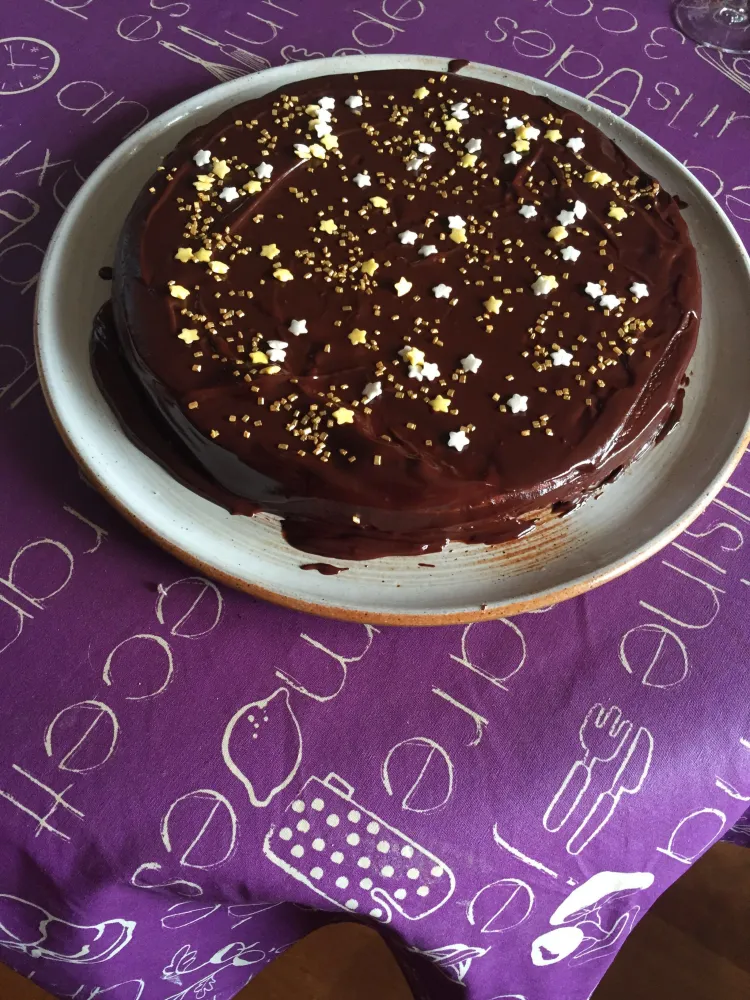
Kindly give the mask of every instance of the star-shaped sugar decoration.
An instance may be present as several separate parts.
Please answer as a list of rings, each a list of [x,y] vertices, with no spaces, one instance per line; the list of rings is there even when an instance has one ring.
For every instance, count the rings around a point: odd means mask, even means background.
[[[425,355],[421,349],[407,346],[401,349],[398,353],[400,357],[411,365],[420,366],[424,363]]]
[[[365,330],[357,328],[348,333],[348,338],[352,345],[361,345],[367,343],[367,335]]]
[[[599,305],[603,308],[611,311],[618,308],[620,305],[620,300],[616,295],[610,294],[604,294],[599,300]]]
[[[586,294],[593,299],[599,299],[603,293],[600,282],[595,283],[593,282],[587,282],[584,289]]]
[[[270,340],[267,342],[270,349],[267,353],[269,362],[284,362],[286,355],[286,349],[288,345],[286,342],[278,340]]]
[[[424,162],[423,158],[415,156],[411,156],[406,163],[406,167],[407,171],[418,171]]]
[[[576,218],[580,220],[584,218],[586,214],[587,210],[585,203],[579,200],[576,200],[573,205],[573,209],[572,210]]]
[[[183,300],[189,296],[189,290],[183,286],[170,281],[169,286],[170,296]]]
[[[423,245],[418,251],[419,255],[425,257],[429,256],[438,252],[437,246],[432,244]]]
[[[436,147],[428,142],[420,142],[417,147],[418,152],[422,153],[426,155],[430,155],[436,151]]]
[[[611,176],[607,173],[593,169],[584,174],[584,182],[592,184],[605,185],[611,182]]]
[[[448,413],[450,408],[450,399],[439,394],[431,400],[428,400],[428,404],[435,413]]]
[[[264,161],[254,168],[255,175],[260,179],[266,179],[270,178],[273,172],[273,165],[265,161]]]
[[[369,276],[373,276],[375,272],[379,266],[378,262],[374,258],[370,258],[370,259],[364,262],[360,266],[361,271]]]
[[[460,215],[452,215],[448,217],[448,226],[450,230],[459,229],[463,229],[466,227],[466,223]]]
[[[296,336],[302,335],[308,333],[307,327],[305,319],[300,320],[292,319],[288,327],[289,332]]]
[[[187,247],[182,247],[177,250],[174,258],[182,262],[187,262],[193,259],[193,252],[191,248]]]
[[[449,299],[452,289],[452,287],[444,283],[440,283],[432,288],[433,294],[435,298],[442,298]]]
[[[225,274],[228,272],[229,268],[227,264],[223,262],[217,260],[213,260],[209,262],[209,269],[212,273],[221,274]]]
[[[364,403],[367,404],[369,403],[378,396],[382,394],[382,384],[379,380],[374,382],[368,383],[364,386],[362,397]]]
[[[516,129],[516,139],[535,140],[539,137],[540,131],[538,128],[528,125],[522,125]]]
[[[293,280],[293,274],[289,270],[285,268],[280,267],[273,271],[273,277],[277,280],[281,282],[285,282]]]
[[[499,314],[502,304],[502,300],[497,298],[492,294],[488,299],[483,302],[483,307],[488,313]]]
[[[524,204],[519,208],[519,212],[523,217],[528,219],[537,216],[537,210],[535,206],[528,204]]]
[[[345,407],[340,407],[331,414],[339,425],[354,423],[354,411]]]
[[[548,236],[556,242],[560,242],[568,237],[568,231],[564,226],[560,225],[554,227],[549,231]]]
[[[206,167],[211,161],[211,152],[208,150],[202,149],[197,151],[193,158],[195,164],[200,167]]]
[[[451,105],[451,113],[455,119],[462,121],[468,119],[470,116],[468,111],[466,102],[458,102]]]
[[[197,329],[193,329],[183,328],[178,335],[178,339],[182,340],[186,344],[190,344],[199,341],[199,335]]]
[[[477,161],[477,154],[465,153],[461,158],[460,165],[466,168],[473,168]]]
[[[353,182],[360,188],[366,187],[371,185],[371,179],[369,173],[365,172],[360,172],[353,178]]]
[[[627,211],[621,206],[613,205],[609,210],[608,217],[612,218],[619,222],[624,220],[627,216]]]
[[[414,378],[421,382],[423,377],[423,371],[421,365],[411,365],[408,370],[408,375],[410,378]]]
[[[321,143],[325,150],[330,150],[339,147],[338,137],[332,134],[326,134],[321,137]],[[317,155],[314,151],[315,147],[311,147],[314,156]]]
[[[263,245],[260,252],[260,255],[265,258],[272,260],[279,255],[280,251],[278,247],[275,243]]]
[[[335,105],[335,99],[328,96],[323,96],[318,102],[320,108],[330,111],[334,109]]]
[[[412,287],[412,283],[402,276],[394,285],[394,289],[399,297],[401,297],[408,293]]]
[[[562,133],[558,129],[555,128],[547,130],[544,134],[544,138],[554,142],[558,142],[562,137]]]
[[[459,244],[467,242],[467,237],[465,229],[460,229],[451,229],[449,235],[449,239],[455,243]]]
[[[228,203],[233,201],[239,198],[239,193],[236,187],[230,186],[223,189],[220,195],[220,199]]]
[[[576,219],[575,212],[565,209],[558,214],[557,219],[562,226],[571,226],[575,224]]]
[[[471,353],[461,359],[460,363],[464,372],[471,373],[476,373],[481,365],[482,364],[482,360]]]
[[[574,355],[561,348],[560,348],[552,352],[550,356],[554,366],[570,366]]]
[[[461,123],[457,117],[453,116],[448,119],[445,123],[445,130],[449,132],[459,132],[461,128]]]
[[[212,173],[216,175],[220,179],[224,179],[231,169],[226,160],[218,160],[213,164]]]
[[[422,370],[422,374],[428,381],[432,381],[441,375],[437,363],[423,363]]]
[[[377,195],[368,199],[374,208],[378,208],[382,210],[386,210],[389,208],[389,204],[387,200],[381,196]]]
[[[306,144],[300,143],[295,143],[293,147],[295,153],[299,158],[303,159],[307,159],[311,158],[311,153],[310,146]]]
[[[408,245],[414,244],[418,236],[416,232],[409,230],[405,230],[398,234],[399,241],[403,244]]]
[[[505,120],[505,125],[506,129],[511,130],[522,127],[524,124],[522,120],[515,116]]]
[[[479,153],[482,147],[482,140],[478,138],[470,138],[464,143],[465,148],[469,154],[475,154]]]
[[[329,234],[334,234],[338,231],[338,227],[334,219],[323,219],[319,224],[319,230]]]
[[[532,290],[536,296],[543,296],[547,294],[558,287],[558,283],[557,278],[553,275],[539,275],[535,282],[531,286]]]
[[[464,450],[469,445],[470,440],[463,430],[449,432],[448,439],[448,446],[451,447],[460,452]]]
[[[269,360],[265,352],[259,351],[254,351],[250,353],[250,360],[252,364],[267,364]]]
[[[361,107],[363,104],[363,99],[360,95],[356,94],[347,98],[345,102],[349,108],[354,109]]]
[[[638,282],[634,282],[629,289],[632,295],[638,300],[649,295],[649,291],[646,284]]]
[[[317,137],[322,139],[324,137],[332,133],[332,127],[328,122],[320,121],[315,121],[312,125]]]
[[[516,165],[520,162],[522,158],[520,154],[514,150],[512,150],[504,154],[503,158],[505,163],[508,164]]]
[[[519,153],[526,152],[530,151],[530,144],[528,140],[524,139],[517,139],[511,144],[514,151]]]
[[[528,397],[517,393],[511,396],[507,401],[507,405],[513,414],[527,411]]]
[[[201,247],[195,252],[193,256],[193,260],[197,262],[206,262],[210,260],[212,255],[212,250],[210,250],[205,247]]]
[[[214,182],[214,177],[211,175],[198,175],[197,179],[193,182],[193,186],[200,192],[210,191]]]
[[[243,190],[250,194],[255,194],[262,190],[262,185],[258,179],[252,179],[243,185]]]
[[[565,146],[577,154],[580,150],[584,148],[585,144],[584,140],[579,136],[573,137],[567,140]]]
[[[560,250],[559,255],[564,261],[575,261],[580,257],[581,251],[571,246],[566,246]]]
[[[430,92],[428,88],[421,86],[415,90],[412,97],[418,100],[422,100],[428,96]]]

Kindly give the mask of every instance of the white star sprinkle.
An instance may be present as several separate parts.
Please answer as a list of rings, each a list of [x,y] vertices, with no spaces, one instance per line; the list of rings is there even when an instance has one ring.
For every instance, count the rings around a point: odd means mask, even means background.
[[[418,234],[413,231],[407,230],[402,232],[398,236],[399,240],[402,244],[406,244],[411,245],[416,241]]]
[[[577,153],[585,146],[584,140],[580,137],[574,137],[569,139],[566,143],[566,147]]]
[[[450,229],[461,229],[465,228],[466,224],[462,217],[458,215],[453,215],[448,217],[448,225]]]
[[[225,201],[230,202],[239,198],[239,194],[236,187],[230,186],[231,187],[226,187],[222,190],[220,195],[220,199]]]
[[[471,154],[477,153],[481,150],[482,144],[482,140],[478,138],[469,138],[464,145],[466,150]]]
[[[587,210],[586,204],[579,200],[575,200],[573,207],[573,212],[577,219],[582,219],[585,217]]]
[[[512,130],[520,127],[524,124],[522,120],[516,117],[512,117],[505,120],[505,127]]]
[[[313,127],[316,134],[318,138],[322,138],[325,135],[332,134],[332,126],[326,122],[318,121]]]
[[[563,210],[558,214],[557,219],[562,226],[570,226],[574,225],[576,218],[574,212],[567,210]]]
[[[266,162],[261,162],[255,169],[255,174],[257,178],[262,179],[270,178],[273,172],[273,165]]]
[[[422,367],[422,374],[428,381],[432,381],[440,376],[439,366],[435,363],[424,363]]]
[[[292,319],[288,328],[290,333],[296,336],[309,333],[308,332],[305,319],[300,320]]]
[[[573,359],[573,355],[561,348],[552,352],[550,355],[554,366],[569,366]]]
[[[430,155],[436,151],[436,147],[429,143],[425,142],[420,142],[417,147],[418,152],[428,155]]]
[[[379,380],[374,382],[368,383],[364,386],[363,395],[363,401],[366,405],[382,393],[382,384]]]
[[[618,297],[612,294],[605,294],[599,299],[599,303],[602,308],[610,310],[614,310],[620,306],[620,301]]]
[[[600,283],[587,282],[584,290],[587,295],[594,299],[599,299],[603,293]]]
[[[285,360],[286,354],[287,343],[279,340],[270,340],[267,342],[270,349],[268,352],[268,358],[270,362],[282,362]]]
[[[318,102],[319,107],[323,109],[328,111],[332,110],[335,106],[335,100],[331,97],[325,97],[321,98]]]
[[[630,291],[636,299],[640,299],[649,295],[649,291],[647,285],[643,283],[635,282],[630,287]]]
[[[406,169],[409,171],[418,171],[424,162],[423,158],[413,156],[406,162]]]
[[[522,158],[520,154],[513,150],[512,151],[505,153],[503,159],[506,164],[511,164],[515,165],[519,163]]]
[[[432,290],[435,298],[449,298],[452,288],[446,284],[441,283],[435,286],[434,286]]]
[[[535,140],[539,137],[540,131],[538,128],[530,126],[526,126],[526,128],[524,136],[526,139]]]
[[[200,167],[206,166],[211,160],[211,151],[202,149],[197,152],[194,156],[193,159],[196,165]]]
[[[408,371],[408,375],[410,378],[414,378],[421,382],[423,377],[423,370],[421,365],[410,365]]]
[[[363,104],[363,98],[359,95],[352,95],[344,102],[352,109],[360,108]]]
[[[532,290],[536,296],[541,296],[546,295],[551,291],[558,287],[557,279],[551,275],[540,275],[531,286]]]
[[[371,185],[371,179],[368,172],[360,172],[353,178],[353,182],[360,188],[366,187]]]
[[[458,105],[454,105],[451,107],[451,111],[454,118],[458,120],[465,120],[470,117],[469,113],[465,108]]]
[[[507,405],[514,414],[521,412],[525,412],[527,409],[528,397],[516,393],[507,400]]]
[[[580,257],[581,251],[571,246],[566,246],[559,252],[559,256],[566,261],[576,261]]]
[[[419,251],[419,255],[424,257],[429,256],[438,252],[438,248],[434,245],[423,245]]]
[[[524,204],[519,209],[519,213],[525,218],[532,218],[536,216],[537,212],[536,207],[532,205]]]
[[[449,432],[448,441],[448,446],[451,447],[460,452],[464,450],[469,445],[470,441],[466,434],[463,430]]]
[[[473,373],[477,372],[483,361],[470,353],[466,357],[462,358],[460,362],[464,372]]]

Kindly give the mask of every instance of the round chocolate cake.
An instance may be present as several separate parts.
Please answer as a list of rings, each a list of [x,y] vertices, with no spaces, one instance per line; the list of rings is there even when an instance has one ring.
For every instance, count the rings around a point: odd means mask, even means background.
[[[205,479],[205,493],[236,511],[280,514],[290,544],[328,557],[358,558],[439,550],[447,540],[490,543],[520,535],[548,510],[563,512],[578,504],[660,438],[679,413],[684,373],[696,343],[701,289],[695,254],[676,201],[593,125],[548,100],[459,75],[404,70],[306,80],[233,108],[185,137],[145,187],[126,221],[114,264],[113,330],[121,365],[137,383],[154,424]]]

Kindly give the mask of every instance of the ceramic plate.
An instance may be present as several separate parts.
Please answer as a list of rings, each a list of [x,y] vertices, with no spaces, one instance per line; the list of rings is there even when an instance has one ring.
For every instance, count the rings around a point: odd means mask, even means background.
[[[698,181],[677,160],[628,123],[577,96],[526,76],[474,63],[461,74],[548,96],[591,121],[689,206],[684,213],[699,255],[704,291],[703,319],[681,421],[674,432],[602,493],[563,520],[552,520],[525,539],[499,547],[452,545],[440,554],[349,563],[347,571],[329,577],[300,568],[316,558],[288,547],[273,516],[237,517],[186,489],[127,440],[95,383],[89,363],[89,340],[93,316],[107,296],[108,287],[97,275],[99,267],[112,262],[116,239],[131,203],[159,161],[187,131],[231,106],[302,78],[393,68],[414,68],[443,73],[448,61],[431,57],[373,55],[318,60],[272,68],[216,87],[185,102],[151,122],[112,153],[88,179],[67,210],[51,242],[40,278],[37,302],[37,352],[42,384],[59,430],[85,472],[119,510],[159,544],[205,574],[274,601],[327,616],[377,623],[433,624],[465,622],[539,608],[602,584],[648,557],[675,537],[707,504],[730,474],[748,438],[750,393],[750,261],[726,216]]]

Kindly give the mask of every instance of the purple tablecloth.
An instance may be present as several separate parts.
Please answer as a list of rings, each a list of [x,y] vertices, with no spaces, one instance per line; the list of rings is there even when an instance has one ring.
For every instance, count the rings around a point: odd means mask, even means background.
[[[139,536],[78,476],[45,411],[32,360],[31,306],[44,247],[63,208],[98,161],[138,126],[176,102],[223,79],[273,63],[351,52],[426,52],[505,65],[571,89],[629,118],[692,168],[750,240],[750,61],[700,53],[669,25],[666,0],[621,0],[628,8],[591,0],[443,3],[432,0],[225,0],[29,0],[0,9],[0,429],[3,469],[0,497],[0,957],[62,998],[123,1000],[231,997],[261,966],[322,921],[360,917],[380,925],[426,994],[480,1000],[586,1000],[640,914],[718,837],[750,831],[740,818],[750,802],[750,641],[746,630],[750,569],[744,538],[750,518],[750,460],[744,457],[730,484],[677,542],[620,581],[541,614],[461,628],[402,630],[326,622],[264,604],[202,580]]]

